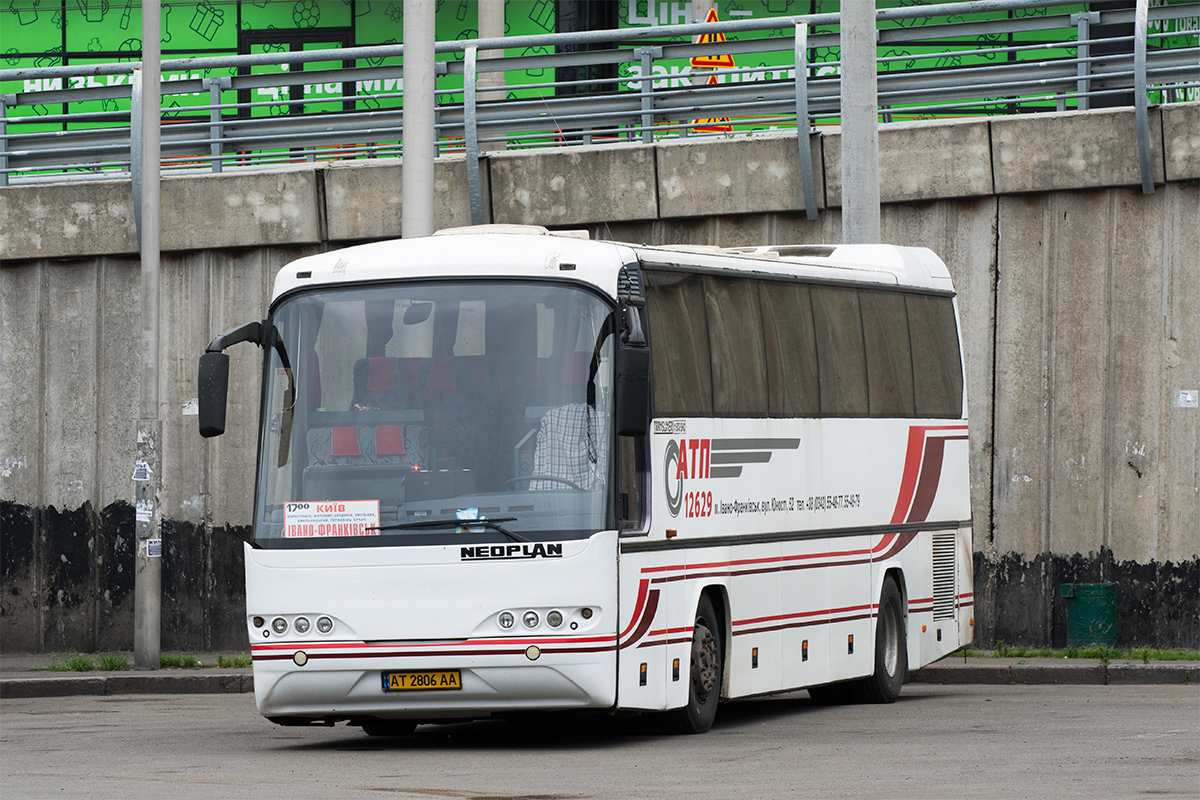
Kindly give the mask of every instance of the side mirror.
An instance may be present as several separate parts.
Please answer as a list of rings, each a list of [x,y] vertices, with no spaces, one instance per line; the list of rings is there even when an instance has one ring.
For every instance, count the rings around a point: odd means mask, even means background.
[[[198,371],[198,411],[200,435],[207,438],[218,436],[224,433],[226,414],[229,367],[229,356],[221,352],[206,352],[200,357]]]
[[[644,436],[648,432],[650,413],[650,352],[643,329],[640,309],[631,305],[625,305],[623,309],[624,329],[619,337],[615,358],[615,377],[614,418],[617,434],[621,436]]]
[[[621,436],[644,436],[649,428],[650,405],[650,354],[647,345],[620,344],[617,350],[615,369],[616,373],[614,418],[617,434]]]

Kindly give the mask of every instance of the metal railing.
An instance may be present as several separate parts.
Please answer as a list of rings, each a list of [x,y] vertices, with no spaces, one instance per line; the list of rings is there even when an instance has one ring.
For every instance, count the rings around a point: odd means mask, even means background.
[[[478,160],[491,150],[652,141],[685,136],[727,136],[836,123],[840,113],[838,14],[828,14],[439,43],[436,122],[438,152],[467,155],[473,196],[478,193]],[[1090,108],[1098,104],[1136,107],[1144,188],[1151,191],[1147,110],[1151,104],[1197,98],[1200,87],[1200,47],[1197,42],[1200,2],[1149,7],[1141,0],[1133,10],[1078,12],[1082,4],[1065,0],[978,0],[879,11],[878,92],[882,122]],[[199,58],[163,62],[164,123],[161,140],[163,175],[254,169],[306,161],[402,156],[403,46],[376,47]],[[22,81],[23,91],[0,96],[0,185],[131,176],[138,136],[129,77],[141,62],[0,70],[0,81]],[[1090,31],[1099,23],[1128,25],[1129,35],[1094,38]],[[744,38],[694,45],[689,37],[717,32]],[[808,147],[801,147],[806,193],[812,189]],[[479,50],[532,51],[480,60]],[[342,62],[342,68],[303,70],[306,62]],[[731,61],[757,65],[710,68],[690,65]]]

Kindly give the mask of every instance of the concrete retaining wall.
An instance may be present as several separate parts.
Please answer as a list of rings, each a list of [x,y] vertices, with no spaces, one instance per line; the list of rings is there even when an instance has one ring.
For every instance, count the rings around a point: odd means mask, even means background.
[[[1131,111],[1103,111],[977,121],[888,125],[879,132],[884,241],[929,246],[948,262],[959,290],[968,365],[977,587],[977,641],[1060,645],[1066,638],[1059,582],[1116,582],[1120,642],[1200,648],[1200,409],[1182,407],[1179,392],[1200,387],[1200,103],[1152,110],[1156,192],[1142,195]],[[129,182],[114,181],[0,188],[0,647],[9,652],[129,648],[132,639],[133,439],[138,394],[138,265]],[[260,362],[254,349],[233,350],[229,433],[209,442],[195,434],[195,364],[205,344],[218,332],[263,315],[275,271],[292,258],[349,243],[400,235],[400,162],[364,160],[332,166],[163,181],[161,416],[164,422],[164,649],[244,649],[241,545],[250,517]],[[805,218],[794,135],[496,155],[485,161],[486,210],[492,221],[588,228],[596,238],[723,245],[832,242],[840,239],[840,141],[834,130],[809,137],[818,183],[818,220]],[[437,227],[469,223],[465,163],[453,157],[437,163]]]

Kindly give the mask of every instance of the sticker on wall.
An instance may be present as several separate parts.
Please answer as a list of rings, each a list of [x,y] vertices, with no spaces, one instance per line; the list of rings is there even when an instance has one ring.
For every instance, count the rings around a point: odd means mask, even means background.
[[[1196,408],[1200,407],[1200,390],[1194,389],[1190,390],[1178,390],[1174,404],[1178,408]]]

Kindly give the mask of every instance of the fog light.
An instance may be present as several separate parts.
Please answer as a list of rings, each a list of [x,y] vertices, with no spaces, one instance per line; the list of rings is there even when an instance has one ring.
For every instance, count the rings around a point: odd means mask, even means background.
[[[295,629],[298,633],[303,634],[307,633],[310,627],[310,623],[308,619],[304,617],[299,617],[295,619],[294,624]]]
[[[282,635],[288,630],[288,622],[283,617],[277,617],[271,623],[273,631],[277,634]]]
[[[539,616],[534,610],[528,610],[523,616],[523,622],[526,627],[533,628],[537,626],[539,621]]]
[[[257,628],[261,628],[265,623],[264,617],[259,616],[255,616],[252,620],[253,625]]]
[[[583,608],[580,613],[584,619],[591,619],[593,613],[592,609],[588,608]]]
[[[325,634],[329,633],[333,627],[333,623],[331,619],[327,617],[320,617],[317,622],[316,625],[319,632]]]
[[[558,628],[563,623],[563,615],[557,609],[552,611],[547,614],[547,623],[552,627]]]
[[[498,624],[504,629],[512,628],[515,622],[514,616],[511,612],[505,611],[498,616]]]

